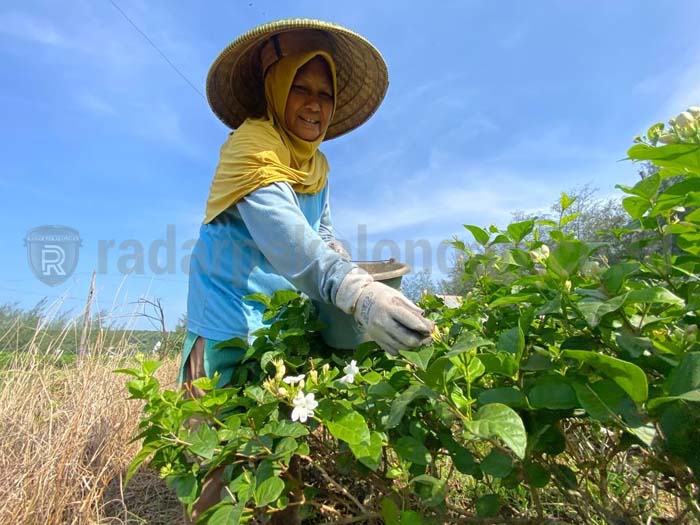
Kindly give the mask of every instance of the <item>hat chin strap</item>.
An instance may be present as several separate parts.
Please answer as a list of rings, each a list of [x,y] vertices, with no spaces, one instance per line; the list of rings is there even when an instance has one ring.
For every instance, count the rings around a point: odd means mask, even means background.
[[[324,51],[333,57],[333,48],[330,35],[324,31],[313,29],[299,29],[276,34],[266,41],[261,50],[261,64],[264,77],[270,67],[280,59],[291,54],[304,53],[317,50]]]

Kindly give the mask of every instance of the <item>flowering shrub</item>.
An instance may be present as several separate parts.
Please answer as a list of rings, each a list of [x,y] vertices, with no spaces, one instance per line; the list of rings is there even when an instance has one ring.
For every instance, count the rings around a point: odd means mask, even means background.
[[[612,264],[595,255],[599,245],[580,241],[562,231],[572,199],[563,194],[559,222],[526,220],[504,228],[466,226],[482,249],[471,250],[456,240],[455,247],[464,252],[464,273],[474,285],[458,308],[446,308],[438,297],[425,297],[422,305],[437,325],[431,345],[390,358],[369,342],[353,353],[340,354],[322,345],[311,304],[292,291],[250,298],[265,303],[270,326],[260,330],[253,345],[228,341],[247,350],[229,388],[215,389],[217,378],[193,381],[206,394],[199,398],[161,389],[153,374],[159,363],[147,360],[124,372],[135,376],[127,385],[133,397],[146,401],[141,429],[142,449],[131,466],[130,474],[148,458],[188,507],[194,502],[208,473],[225,466],[223,500],[200,519],[213,525],[265,521],[269,515],[290,505],[301,505],[304,515],[338,523],[367,522],[408,525],[433,523],[508,522],[516,518],[541,520],[553,515],[571,522],[644,523],[655,514],[643,487],[669,492],[682,509],[679,515],[700,517],[698,485],[700,474],[700,347],[697,338],[700,303],[700,145],[695,107],[666,127],[657,124],[628,151],[631,160],[653,162],[657,172],[631,187],[620,186],[631,223],[613,233],[619,238],[633,238],[621,262]],[[293,458],[304,465],[301,478],[289,468]],[[673,134],[674,140],[661,140],[662,133]]]

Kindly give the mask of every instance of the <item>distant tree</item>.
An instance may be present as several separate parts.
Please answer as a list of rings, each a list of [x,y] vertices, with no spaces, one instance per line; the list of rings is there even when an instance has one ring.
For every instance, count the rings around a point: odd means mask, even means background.
[[[613,198],[601,199],[596,197],[598,190],[589,183],[569,190],[566,194],[566,198],[573,203],[562,213],[562,199],[558,200],[550,206],[550,213],[534,214],[516,211],[511,214],[513,222],[520,222],[533,219],[552,221],[556,223],[565,222],[563,229],[565,233],[572,234],[581,241],[601,243],[597,254],[611,262],[616,262],[625,247],[636,240],[632,236],[617,238],[611,233],[600,235],[602,231],[620,229],[627,225],[629,218],[619,200]],[[465,264],[469,264],[469,259],[463,256],[454,261],[446,279],[441,282],[439,288],[441,293],[463,295],[471,288],[472,283],[465,281]],[[475,253],[487,252],[505,254],[509,248],[509,244],[497,244],[484,248],[475,244],[468,247]],[[534,236],[546,243],[554,243],[547,234],[549,227],[545,225],[537,225],[529,240]],[[475,272],[466,272],[473,277]]]
[[[432,274],[430,270],[425,268],[417,272],[404,276],[402,280],[401,289],[402,293],[411,300],[415,302],[419,301],[424,293],[436,294],[436,286],[432,278]]]

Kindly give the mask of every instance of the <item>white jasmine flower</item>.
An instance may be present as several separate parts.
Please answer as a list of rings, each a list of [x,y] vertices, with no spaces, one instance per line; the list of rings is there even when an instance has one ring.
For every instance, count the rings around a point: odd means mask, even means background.
[[[543,263],[549,257],[550,253],[549,247],[546,245],[542,245],[534,250],[530,251],[530,256],[534,262]]]
[[[292,421],[298,421],[302,423],[305,423],[309,417],[313,417],[314,413],[314,410],[318,405],[314,398],[315,397],[313,393],[305,394],[299,391],[293,400],[294,409],[293,410],[291,416]]]
[[[153,347],[153,352],[157,352],[161,349],[162,343],[161,341],[157,341]]]
[[[290,376],[284,377],[283,382],[287,384],[291,385],[299,383],[304,380],[305,376],[305,374],[301,374],[297,376]]]
[[[352,360],[348,365],[344,367],[343,371],[346,375],[341,378],[339,382],[346,383],[354,383],[355,374],[356,376],[359,372],[359,368],[357,366],[356,360]]]
[[[700,117],[700,107],[696,106],[692,106],[687,109],[688,114],[689,113],[695,117]]]
[[[679,142],[678,138],[675,134],[671,133],[665,133],[661,135],[660,135],[657,142],[661,142],[663,144],[674,144]]]
[[[284,376],[286,372],[286,368],[282,359],[277,358],[272,360],[272,363],[275,368],[275,378],[277,381],[281,380]]]
[[[688,112],[682,112],[676,117],[676,121],[679,126],[683,127],[689,124],[691,124],[694,119],[692,114]]]

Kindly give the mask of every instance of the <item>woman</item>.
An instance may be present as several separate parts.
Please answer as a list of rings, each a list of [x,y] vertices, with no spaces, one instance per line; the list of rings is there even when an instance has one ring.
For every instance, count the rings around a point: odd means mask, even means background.
[[[212,350],[216,343],[237,337],[250,341],[254,331],[263,326],[262,305],[242,299],[255,292],[271,294],[280,289],[299,289],[315,300],[325,301],[354,316],[361,327],[386,351],[395,354],[399,349],[418,346],[429,336],[433,324],[422,316],[421,310],[394,289],[372,280],[371,276],[354,265],[332,234],[328,198],[328,162],[318,147],[323,140],[334,138],[359,126],[375,112],[383,97],[388,83],[385,65],[379,52],[362,37],[340,26],[312,20],[283,20],[255,28],[231,43],[213,63],[207,81],[207,94],[212,109],[223,122],[235,130],[223,146],[207,204],[205,220],[191,258],[188,304],[188,335],[182,358],[180,381],[220,372],[222,385],[229,381],[241,350]]]
[[[279,289],[299,289],[315,300],[330,303],[354,317],[367,335],[389,353],[396,354],[399,349],[418,346],[428,339],[434,324],[422,316],[422,311],[396,290],[373,280],[371,276],[349,261],[349,256],[334,238],[329,209],[327,176],[329,169],[326,158],[318,148],[321,142],[352,130],[367,120],[379,106],[388,85],[386,68],[380,53],[362,37],[340,26],[312,20],[284,20],[253,29],[229,45],[213,63],[207,81],[207,94],[213,112],[234,131],[223,145],[206,208],[206,217],[191,259],[188,305],[188,334],[183,351],[180,382],[220,372],[220,385],[230,382],[241,349],[212,349],[219,342],[238,337],[251,342],[253,333],[263,325],[261,304],[243,299],[252,292],[270,295]],[[216,501],[220,487],[215,479],[209,480],[195,509],[196,514]]]

